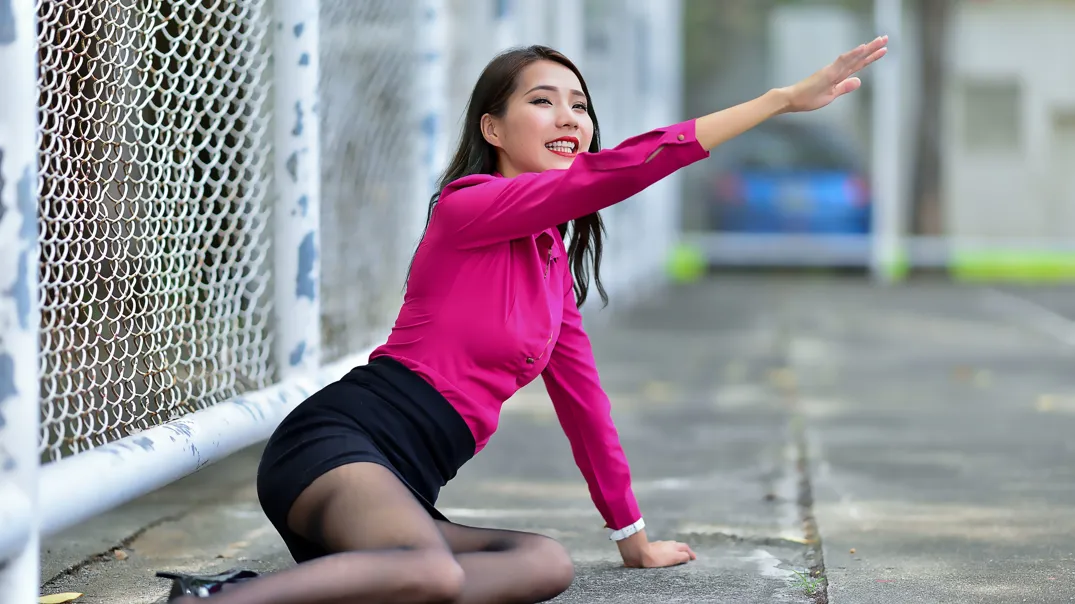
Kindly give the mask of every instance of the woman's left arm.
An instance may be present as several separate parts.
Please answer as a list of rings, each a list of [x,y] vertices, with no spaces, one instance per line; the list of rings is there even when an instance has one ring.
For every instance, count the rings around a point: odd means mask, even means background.
[[[693,552],[684,544],[672,542],[649,542],[646,536],[641,513],[632,489],[629,465],[611,416],[611,403],[600,382],[589,338],[583,329],[581,315],[576,307],[570,272],[566,276],[563,316],[561,332],[542,377],[561,425],[569,441],[575,461],[587,482],[592,500],[612,533],[611,538],[617,541],[625,565],[633,567],[667,566],[684,563],[694,558]]]

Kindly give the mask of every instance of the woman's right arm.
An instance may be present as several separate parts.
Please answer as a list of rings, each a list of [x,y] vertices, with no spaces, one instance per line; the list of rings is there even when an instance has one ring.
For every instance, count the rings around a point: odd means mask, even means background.
[[[600,210],[631,197],[677,170],[707,157],[710,150],[773,117],[783,113],[815,110],[858,88],[862,83],[852,75],[885,55],[887,36],[881,36],[842,55],[834,62],[795,85],[772,90],[753,100],[692,120],[632,137],[613,149],[579,154],[568,169],[522,174],[513,178],[478,175],[464,177],[446,187],[434,212],[440,233],[462,247],[477,247],[527,236]]]
[[[861,82],[854,74],[887,54],[887,36],[880,36],[867,44],[863,44],[843,54],[832,63],[793,86],[775,89],[753,100],[697,119],[696,134],[699,144],[706,149],[710,150],[771,118],[784,113],[812,111],[826,106],[841,96],[856,90],[861,86]]]
[[[699,145],[695,136],[695,123],[691,120],[645,133],[628,139],[616,147],[595,153],[580,153],[569,168],[522,174],[512,178],[481,174],[464,177],[446,186],[432,215],[438,233],[462,248],[473,248],[532,235],[546,229],[592,213],[629,198],[677,170],[708,156],[708,151]]]
[[[434,212],[440,234],[447,236],[462,248],[473,248],[527,236],[605,208],[631,197],[677,170],[709,156],[709,150],[787,109],[787,94],[781,90],[773,90],[757,99],[693,120],[658,129],[631,138],[614,148],[595,153],[580,153],[568,169],[523,174],[510,178],[481,174],[462,178],[446,187]]]
[[[771,118],[787,112],[789,108],[789,95],[785,89],[774,89],[759,97],[741,104],[696,119],[696,136],[700,145],[706,149],[710,150],[744,133]]]

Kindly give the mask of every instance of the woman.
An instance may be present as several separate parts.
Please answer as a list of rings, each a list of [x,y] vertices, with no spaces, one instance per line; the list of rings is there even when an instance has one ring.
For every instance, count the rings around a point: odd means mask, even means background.
[[[600,151],[597,121],[584,80],[575,66],[559,52],[538,45],[497,56],[482,73],[471,97],[459,147],[431,202],[425,233],[413,259],[404,303],[388,341],[371,355],[371,360],[303,402],[283,421],[267,444],[258,473],[260,503],[299,564],[294,568],[257,579],[239,576],[209,598],[226,603],[433,602],[500,603],[544,601],[566,590],[573,580],[573,562],[556,541],[536,534],[466,527],[451,522],[434,508],[439,490],[494,434],[502,403],[529,381],[542,377],[595,504],[628,567],[667,567],[696,559],[688,544],[649,540],[630,483],[630,475],[578,310],[588,295],[590,269],[602,299],[606,299],[599,273],[602,227],[598,211],[625,199],[679,169],[708,156],[709,150],[777,114],[818,109],[861,85],[852,75],[885,54],[884,37],[850,51],[806,80],[720,112],[639,135],[610,150]],[[217,592],[224,582],[219,577],[202,592]]]

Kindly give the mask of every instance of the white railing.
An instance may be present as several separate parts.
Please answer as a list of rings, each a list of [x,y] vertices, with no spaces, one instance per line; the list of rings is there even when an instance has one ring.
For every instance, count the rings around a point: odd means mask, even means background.
[[[678,86],[678,2],[443,0],[238,0],[226,4],[206,0],[11,0],[12,14],[0,10],[0,328],[0,602],[33,603],[39,589],[39,542],[263,440],[297,403],[365,359],[387,333],[402,295],[402,279],[424,222],[429,195],[458,135],[459,90],[469,90],[481,66],[503,47],[543,42],[566,50],[589,78],[608,147],[643,129],[680,120],[676,95],[644,88],[646,74]],[[666,251],[675,241],[679,201],[674,177],[607,213],[610,237],[604,276],[611,296],[622,299],[656,287]],[[500,38],[474,39],[472,25],[495,24]],[[629,27],[621,37],[606,29],[613,16]],[[636,57],[647,64],[625,70],[625,57]],[[635,46],[639,32],[646,33],[645,49]]]
[[[37,595],[39,572],[39,534],[36,515],[38,466],[38,337],[39,315],[37,302],[38,258],[36,253],[37,213],[36,109],[37,105],[35,22],[33,0],[13,0],[8,14],[0,14],[0,81],[4,81],[5,91],[0,96],[0,561],[0,601],[16,604],[33,602]]]

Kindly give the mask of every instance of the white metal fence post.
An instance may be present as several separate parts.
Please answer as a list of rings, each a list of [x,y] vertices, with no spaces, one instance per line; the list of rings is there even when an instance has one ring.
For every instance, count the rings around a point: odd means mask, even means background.
[[[37,601],[40,574],[38,520],[32,511],[36,508],[39,455],[39,400],[38,349],[39,311],[37,301],[38,266],[37,247],[38,226],[37,181],[38,177],[36,136],[37,114],[37,48],[34,0],[0,0],[0,78],[6,85],[0,97],[0,527],[17,530],[0,530],[0,602],[7,604],[30,604]]]
[[[548,40],[550,45],[565,55],[582,70],[584,77],[588,75],[585,66],[585,16],[584,3],[577,0],[555,0],[550,3],[543,0],[534,0],[551,13],[551,18],[547,15],[545,19],[547,25],[543,33]]]
[[[520,44],[517,0],[493,0],[494,20],[494,35],[497,53],[516,46]]]
[[[448,116],[448,98],[449,92],[447,75],[449,46],[448,33],[447,4],[445,0],[422,0],[420,7],[420,30],[418,44],[421,66],[418,83],[419,113],[423,143],[420,147],[421,156],[420,169],[426,178],[420,179],[417,226],[419,235],[424,226],[428,210],[428,201],[436,190],[437,183],[447,163],[448,143],[445,135]]]
[[[274,207],[274,299],[276,318],[273,327],[274,359],[281,378],[311,372],[321,365],[320,290],[320,149],[318,94],[319,60],[319,3],[315,0],[275,0],[273,20],[274,156],[276,199]]]
[[[903,15],[902,0],[874,0],[875,26],[879,34],[890,34],[889,54],[875,65],[872,122],[872,146],[874,207],[871,240],[871,271],[875,280],[883,283],[892,282],[897,278],[902,262],[902,213],[900,155],[900,134],[902,130],[900,122],[900,50],[903,45],[901,30]]]
[[[643,20],[649,32],[647,45],[636,56],[645,63],[641,96],[647,100],[640,112],[643,118],[637,129],[639,132],[675,123],[681,119],[682,57],[682,17],[680,0],[664,0],[658,3],[646,3],[642,4]],[[644,212],[644,232],[637,235],[652,243],[646,246],[636,246],[636,263],[645,270],[639,278],[644,284],[658,284],[662,282],[667,256],[678,239],[682,200],[682,173],[675,173],[650,187],[647,199],[640,209]],[[647,295],[653,290],[652,286],[630,288],[639,295]]]

